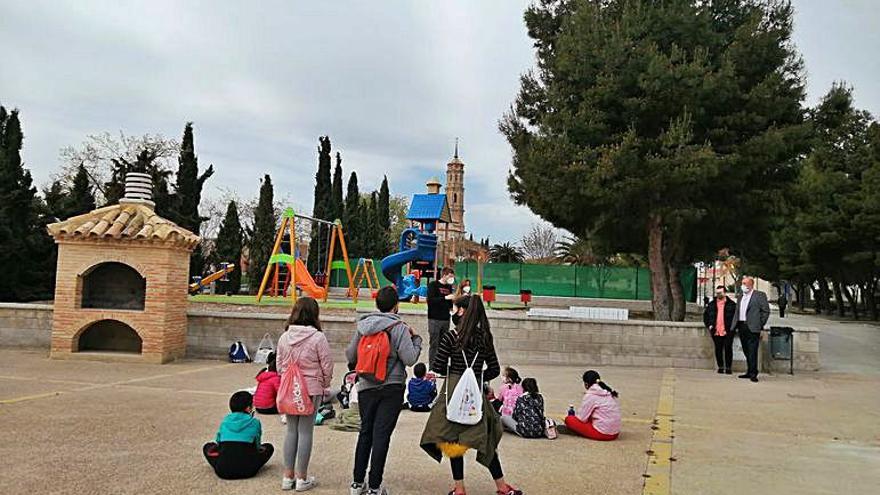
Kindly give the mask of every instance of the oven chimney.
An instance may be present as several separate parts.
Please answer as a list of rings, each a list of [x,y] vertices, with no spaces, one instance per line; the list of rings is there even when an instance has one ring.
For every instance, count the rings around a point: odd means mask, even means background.
[[[142,204],[154,209],[155,204],[152,200],[152,178],[150,174],[138,172],[127,172],[125,180],[125,196],[120,200],[120,204]]]

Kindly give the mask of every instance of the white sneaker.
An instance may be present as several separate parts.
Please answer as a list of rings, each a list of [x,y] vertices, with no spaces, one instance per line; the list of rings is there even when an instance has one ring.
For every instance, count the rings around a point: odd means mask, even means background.
[[[287,418],[285,414],[281,414],[280,417],[280,421],[282,425],[286,425],[288,421],[287,422]]]
[[[368,495],[390,495],[390,493],[387,489],[386,487],[382,486],[378,489],[370,489],[366,492],[367,494]]]
[[[352,482],[350,486],[350,495],[363,495],[366,493],[367,489],[366,483],[360,483]]]
[[[294,490],[295,489],[297,480],[293,478],[291,478],[283,477],[282,481],[281,488],[284,491]]]
[[[315,477],[311,476],[306,479],[296,479],[296,486],[295,490],[298,492],[308,491],[317,486],[317,482]]]

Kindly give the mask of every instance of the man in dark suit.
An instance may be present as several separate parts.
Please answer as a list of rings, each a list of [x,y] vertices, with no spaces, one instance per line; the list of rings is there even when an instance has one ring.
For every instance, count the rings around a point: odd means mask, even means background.
[[[733,336],[735,332],[737,320],[735,307],[736,303],[726,295],[726,291],[724,285],[718,285],[715,290],[715,299],[707,304],[703,315],[704,323],[712,337],[715,348],[716,361],[719,373],[731,374],[732,362],[732,352]]]
[[[740,297],[737,302],[736,310],[737,330],[739,334],[742,346],[747,362],[747,372],[738,378],[749,378],[753,382],[758,382],[758,355],[761,332],[770,317],[770,308],[766,293],[754,289],[754,279],[748,276],[743,278]]]

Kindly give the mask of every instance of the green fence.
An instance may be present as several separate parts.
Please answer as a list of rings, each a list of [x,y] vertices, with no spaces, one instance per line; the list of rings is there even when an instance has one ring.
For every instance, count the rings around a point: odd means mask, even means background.
[[[646,300],[651,300],[650,271],[646,268],[597,266],[490,263],[483,265],[483,285],[494,285],[499,294],[518,294],[523,289],[531,290],[535,296],[549,296]],[[696,302],[696,269],[692,267],[682,270],[681,278],[686,301]],[[468,278],[476,285],[477,273],[477,262],[457,262],[455,266],[458,281]],[[347,287],[345,270],[341,268],[334,268],[331,273],[331,287]],[[381,287],[393,284],[381,273],[381,260],[373,260]],[[353,274],[357,264],[357,260],[349,260]],[[336,261],[337,266],[342,261]]]
[[[594,266],[488,263],[483,266],[483,285],[494,285],[499,294],[519,294],[520,290],[531,290],[533,295],[544,296],[627,299],[634,300],[651,300],[650,271],[646,268]],[[686,300],[695,303],[696,293],[696,268],[690,267],[682,271],[681,278]],[[455,267],[458,280],[469,278],[475,285],[477,276],[477,262],[458,262]]]

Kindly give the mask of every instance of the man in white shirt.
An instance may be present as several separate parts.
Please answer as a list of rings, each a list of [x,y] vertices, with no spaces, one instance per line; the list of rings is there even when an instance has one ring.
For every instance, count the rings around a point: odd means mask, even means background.
[[[745,276],[742,281],[740,297],[737,302],[736,312],[737,320],[736,328],[739,334],[747,364],[747,370],[745,374],[739,376],[739,378],[747,378],[754,382],[758,382],[758,355],[761,332],[769,319],[770,309],[766,293],[754,289],[754,281],[753,277]]]

